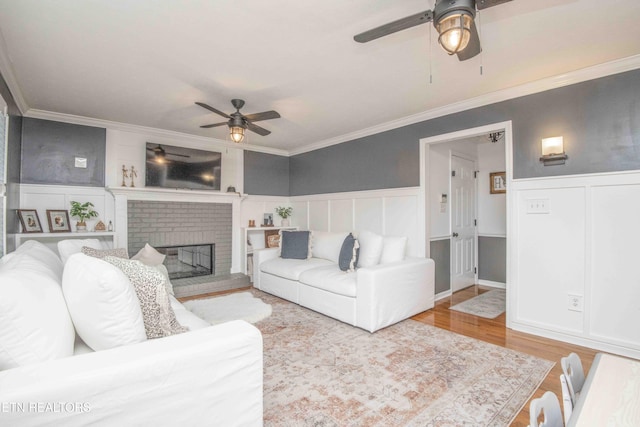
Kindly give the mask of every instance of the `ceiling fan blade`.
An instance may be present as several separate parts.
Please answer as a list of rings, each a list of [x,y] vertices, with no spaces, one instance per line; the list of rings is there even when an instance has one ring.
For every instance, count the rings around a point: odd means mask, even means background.
[[[354,41],[361,43],[365,43],[390,34],[432,21],[433,17],[433,13],[430,9],[392,22],[361,33],[354,36]]]
[[[458,58],[461,62],[472,58],[479,54],[482,51],[479,37],[475,21],[472,21],[470,30],[471,30],[470,40],[466,48],[460,52],[457,53]]]
[[[171,153],[167,152],[166,155],[172,155],[170,156],[180,157],[189,158],[192,156],[186,155],[184,155],[175,153]]]
[[[226,122],[220,122],[222,123],[218,123],[206,125],[200,126],[202,128],[211,128],[219,126],[225,125],[229,124]]]
[[[194,103],[204,108],[221,116],[226,118],[230,118],[230,116],[225,113],[218,110],[204,103],[198,102],[196,102]]]
[[[279,113],[275,111],[271,110],[272,111],[267,111],[259,113],[249,114],[244,116],[247,120],[255,122],[255,121],[259,121],[279,118],[281,117]]]
[[[247,122],[247,128],[253,132],[254,132],[262,136],[266,136],[270,134],[271,132],[263,128],[249,122]]]
[[[476,6],[478,10],[482,10],[491,7],[511,1],[512,0],[476,0]]]

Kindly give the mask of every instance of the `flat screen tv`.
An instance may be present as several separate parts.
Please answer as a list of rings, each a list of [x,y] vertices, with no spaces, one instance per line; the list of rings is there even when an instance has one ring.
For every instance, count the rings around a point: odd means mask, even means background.
[[[221,152],[215,152],[146,142],[146,163],[145,186],[150,187],[157,187],[177,189],[220,190],[221,168]]]

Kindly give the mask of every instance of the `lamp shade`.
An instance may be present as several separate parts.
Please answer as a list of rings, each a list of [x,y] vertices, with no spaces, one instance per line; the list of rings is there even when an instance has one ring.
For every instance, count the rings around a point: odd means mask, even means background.
[[[439,34],[439,44],[451,55],[452,55],[465,49],[470,41],[471,33],[472,16],[465,11],[460,11],[442,18],[438,21],[436,28]]]
[[[556,137],[542,138],[542,155],[545,156],[556,154],[560,154],[564,153],[563,140],[562,136]]]
[[[232,140],[236,143],[240,143],[244,138],[244,128],[240,126],[231,126],[230,129],[230,136]]]

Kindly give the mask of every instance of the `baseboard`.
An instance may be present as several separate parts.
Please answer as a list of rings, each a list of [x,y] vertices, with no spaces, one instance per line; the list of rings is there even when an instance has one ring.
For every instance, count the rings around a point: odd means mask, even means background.
[[[452,294],[451,290],[447,290],[439,293],[435,295],[435,299],[434,299],[436,302],[440,300],[448,297],[452,295]]]
[[[478,281],[479,286],[480,285],[502,289],[506,289],[506,283],[492,281],[480,279]]]

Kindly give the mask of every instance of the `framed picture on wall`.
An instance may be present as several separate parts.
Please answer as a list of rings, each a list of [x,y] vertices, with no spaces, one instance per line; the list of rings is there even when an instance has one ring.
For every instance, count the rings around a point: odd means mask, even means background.
[[[490,174],[490,194],[499,194],[506,193],[506,172],[494,172]]]
[[[70,232],[71,230],[70,226],[69,219],[68,211],[64,210],[47,210],[46,213],[50,232]]]
[[[18,209],[18,214],[20,222],[22,227],[23,233],[41,233],[43,232],[36,209]]]

